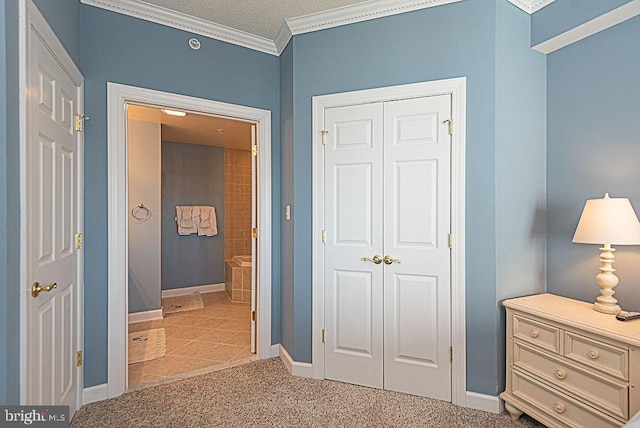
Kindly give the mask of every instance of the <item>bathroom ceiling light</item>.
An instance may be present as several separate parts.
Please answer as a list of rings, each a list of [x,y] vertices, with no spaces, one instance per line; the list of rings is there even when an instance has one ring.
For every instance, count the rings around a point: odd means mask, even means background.
[[[183,117],[187,115],[187,113],[185,112],[173,110],[166,109],[162,109],[162,113],[163,112],[166,114],[174,116]]]

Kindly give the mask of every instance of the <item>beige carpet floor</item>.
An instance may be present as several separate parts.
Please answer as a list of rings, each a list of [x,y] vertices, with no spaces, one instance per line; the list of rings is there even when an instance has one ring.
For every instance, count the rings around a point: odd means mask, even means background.
[[[499,415],[463,408],[441,401],[330,381],[322,381],[291,376],[279,359],[259,361],[171,383],[129,393],[117,398],[88,405],[79,410],[74,417],[71,426],[75,428],[88,427],[263,427],[388,427],[537,427],[542,425],[525,416],[514,422],[507,413]]]

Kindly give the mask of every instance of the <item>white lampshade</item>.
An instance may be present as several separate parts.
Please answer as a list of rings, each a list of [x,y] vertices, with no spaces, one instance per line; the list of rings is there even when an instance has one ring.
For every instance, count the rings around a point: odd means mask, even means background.
[[[626,245],[640,245],[640,222],[628,198],[610,198],[607,192],[604,198],[587,200],[572,241],[576,243]]]

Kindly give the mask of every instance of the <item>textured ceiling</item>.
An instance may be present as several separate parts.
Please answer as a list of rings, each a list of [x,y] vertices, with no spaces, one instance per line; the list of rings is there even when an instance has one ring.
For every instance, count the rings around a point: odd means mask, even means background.
[[[249,150],[251,145],[251,123],[219,117],[201,115],[190,113],[183,117],[172,116],[162,113],[160,109],[141,106],[129,105],[128,110],[128,119],[159,123],[161,123],[161,138],[165,141],[224,147]]]
[[[362,2],[361,0],[215,0],[145,0],[145,2],[189,15],[269,39],[274,40],[281,26],[286,19],[302,16]]]

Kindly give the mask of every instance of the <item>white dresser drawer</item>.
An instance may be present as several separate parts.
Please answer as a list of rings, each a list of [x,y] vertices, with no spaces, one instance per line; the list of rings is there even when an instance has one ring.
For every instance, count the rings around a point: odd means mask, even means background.
[[[603,427],[621,427],[623,423],[594,410],[588,406],[561,393],[514,369],[512,379],[512,394],[515,398],[531,404],[558,421],[567,426],[572,427],[598,428]]]
[[[516,313],[513,316],[513,331],[514,337],[548,350],[555,353],[560,353],[560,346],[561,332],[559,328],[526,317]]]
[[[541,378],[568,391],[586,402],[615,417],[628,419],[628,387],[626,383],[618,382],[580,368],[557,357],[515,340],[513,360],[514,366]]]
[[[586,337],[570,332],[565,332],[565,350],[564,354],[568,358],[624,380],[629,380],[628,359],[628,350],[590,339]]]

